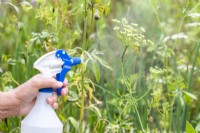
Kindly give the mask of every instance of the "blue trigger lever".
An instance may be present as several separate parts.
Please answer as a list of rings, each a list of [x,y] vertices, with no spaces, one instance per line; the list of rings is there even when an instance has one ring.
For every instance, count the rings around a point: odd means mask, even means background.
[[[80,58],[72,57],[71,59],[70,56],[63,50],[58,50],[56,53],[56,57],[59,58],[61,58],[64,63],[62,67],[62,71],[56,75],[57,82],[58,81],[63,82],[68,71],[71,70],[71,67],[81,63],[81,62]],[[60,95],[61,95],[61,92],[62,88],[58,88],[57,90],[57,94]]]
[[[74,66],[80,64],[81,62],[80,58],[74,57],[70,57],[67,53],[66,51],[62,50],[57,50],[55,56],[58,58],[62,59],[63,63],[61,72],[56,74],[56,80],[62,82],[63,82],[66,76],[67,72],[71,70],[72,66]],[[57,94],[60,95],[61,95],[61,92],[62,88],[58,88],[57,90]],[[43,91],[41,90],[46,90],[46,91],[45,92],[49,92],[47,90],[48,90],[50,91],[50,88],[44,88],[46,89],[41,89],[40,92],[44,92],[45,91]],[[51,90],[52,93],[52,88]]]

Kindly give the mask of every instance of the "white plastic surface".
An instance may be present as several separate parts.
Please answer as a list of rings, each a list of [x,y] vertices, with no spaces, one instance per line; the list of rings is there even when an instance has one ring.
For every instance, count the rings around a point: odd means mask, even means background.
[[[51,77],[61,72],[63,63],[62,59],[60,59],[56,58],[55,53],[56,55],[56,51],[51,51],[53,52],[50,52],[44,55],[37,60],[34,64],[34,68],[35,68],[41,72],[43,74],[47,76],[51,76]]]
[[[63,127],[63,125],[57,116],[55,112],[52,107],[48,104],[46,102],[46,98],[52,95],[52,93],[48,93],[40,92],[37,98],[35,105],[31,111],[25,118],[21,123],[21,133],[62,133]],[[62,59],[58,59],[55,55],[56,51],[55,51],[48,53],[43,56],[37,60],[34,64],[34,68],[38,69],[42,74],[45,77],[51,77],[55,75],[56,74],[61,72],[63,63]]]
[[[46,103],[46,98],[52,95],[51,93],[44,93],[40,92],[37,98],[36,103],[34,107],[31,111],[21,123],[21,133],[62,133],[63,127],[63,125],[57,116],[55,112],[50,105]]]

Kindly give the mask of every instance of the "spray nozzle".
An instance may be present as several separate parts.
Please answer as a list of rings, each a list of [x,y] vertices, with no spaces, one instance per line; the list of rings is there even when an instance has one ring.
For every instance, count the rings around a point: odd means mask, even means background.
[[[71,58],[72,62],[73,67],[74,66],[81,63],[81,62],[80,58],[74,57]]]
[[[34,64],[34,68],[38,69],[44,76],[51,77],[54,75],[56,75],[56,79],[61,82],[63,82],[68,71],[71,70],[71,67],[77,65],[81,63],[81,62],[80,58],[74,57],[70,57],[67,53],[66,51],[62,50],[57,50],[46,54],[38,59]],[[51,92],[53,91],[52,88],[44,88],[39,90],[41,91],[39,92]],[[61,89],[63,88],[58,88],[57,90],[57,94],[60,95],[61,95]]]

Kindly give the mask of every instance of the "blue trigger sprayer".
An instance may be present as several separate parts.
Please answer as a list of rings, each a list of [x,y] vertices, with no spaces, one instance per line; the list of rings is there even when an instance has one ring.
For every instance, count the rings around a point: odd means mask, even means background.
[[[46,103],[46,98],[52,95],[54,89],[50,88],[43,88],[39,90],[39,92],[35,105],[29,114],[22,120],[21,125],[21,133],[62,133],[63,131],[63,125],[59,119],[55,112],[50,105]],[[56,80],[63,82],[67,73],[71,68],[71,67],[81,63],[81,62],[80,58],[72,57],[72,58],[63,50],[57,50],[48,53],[39,58],[34,64],[34,68],[38,69],[42,74],[42,76],[46,77],[47,78],[56,75]],[[63,88],[58,88],[57,90],[57,94],[60,95],[61,93],[61,89]]]

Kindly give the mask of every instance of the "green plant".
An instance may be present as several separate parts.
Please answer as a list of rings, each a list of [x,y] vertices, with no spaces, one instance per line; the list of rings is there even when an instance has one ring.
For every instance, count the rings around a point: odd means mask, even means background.
[[[199,32],[200,34],[199,22],[200,2],[188,0],[149,0],[145,2],[136,0],[78,0],[74,1],[70,0],[39,0],[23,1],[13,0],[13,1],[0,1],[0,90],[5,91],[12,89],[23,83],[39,71],[33,70],[33,64],[39,57],[48,52],[57,49],[65,49],[71,56],[80,56],[83,63],[72,70],[67,75],[69,91],[68,95],[59,99],[59,107],[56,111],[58,115],[64,124],[64,132],[173,132],[177,133],[182,132],[198,132],[200,119],[199,88],[200,84],[199,71],[200,62],[199,55]],[[20,130],[20,122],[24,117],[11,117],[0,121],[0,132],[14,132],[18,133]],[[114,18],[123,18],[118,20]]]

